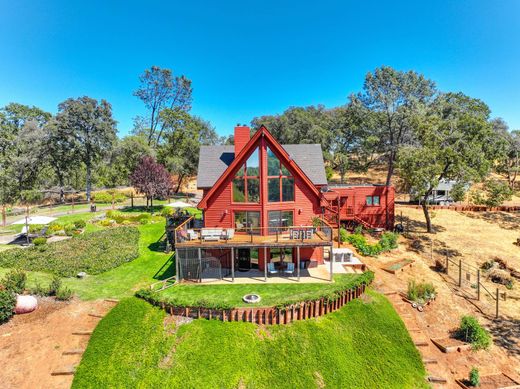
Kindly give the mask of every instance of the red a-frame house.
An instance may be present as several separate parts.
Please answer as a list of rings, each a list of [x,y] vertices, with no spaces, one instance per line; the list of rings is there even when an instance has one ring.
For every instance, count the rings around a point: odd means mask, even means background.
[[[189,227],[189,222],[176,230],[177,273],[179,278],[196,280],[225,278],[229,275],[234,282],[236,271],[246,272],[252,270],[259,272],[267,281],[267,275],[283,273],[299,279],[306,268],[320,266],[324,261],[324,254],[332,245],[333,229],[344,223],[362,224],[366,227],[389,229],[394,225],[394,192],[392,187],[372,185],[358,186],[328,186],[326,178],[321,145],[281,145],[263,125],[251,138],[248,126],[236,126],[234,136],[235,146],[201,146],[197,184],[198,188],[203,190],[203,196],[197,207],[203,211],[204,228],[197,230]],[[330,274],[332,280],[332,264]]]

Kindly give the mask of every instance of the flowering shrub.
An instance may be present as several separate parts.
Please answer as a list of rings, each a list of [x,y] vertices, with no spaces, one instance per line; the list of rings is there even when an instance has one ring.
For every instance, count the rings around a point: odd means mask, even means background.
[[[71,277],[82,271],[92,274],[98,274],[131,261],[138,257],[138,247],[139,231],[134,227],[120,227],[82,234],[73,239],[56,242],[45,245],[46,250],[41,250],[37,247],[7,250],[0,253],[0,267],[18,267],[25,270],[50,272],[60,276]]]

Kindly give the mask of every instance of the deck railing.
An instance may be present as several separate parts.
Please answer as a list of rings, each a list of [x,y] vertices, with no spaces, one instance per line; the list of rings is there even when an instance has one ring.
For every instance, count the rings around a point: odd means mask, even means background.
[[[203,228],[198,229],[192,228],[188,228],[188,223],[184,223],[175,229],[175,244],[204,243],[210,242],[221,243],[272,243],[295,242],[309,243],[319,241],[328,242],[332,242],[332,227],[325,223],[315,226],[304,225],[306,226],[260,227],[226,228],[225,227]]]

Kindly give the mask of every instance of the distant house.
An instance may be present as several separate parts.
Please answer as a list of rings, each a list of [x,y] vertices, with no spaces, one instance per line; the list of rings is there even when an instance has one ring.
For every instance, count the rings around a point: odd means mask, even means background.
[[[203,191],[203,196],[197,207],[203,211],[203,228],[199,231],[185,227],[176,232],[176,246],[180,267],[177,272],[183,278],[203,278],[198,272],[205,271],[206,278],[221,278],[231,273],[234,281],[235,271],[246,271],[253,268],[264,273],[267,279],[267,272],[285,271],[300,275],[300,266],[317,266],[324,263],[324,249],[333,245],[332,230],[345,223],[361,224],[371,228],[392,229],[394,222],[394,187],[372,185],[328,186],[321,147],[317,144],[295,144],[281,145],[266,128],[262,126],[252,137],[250,128],[246,126],[236,126],[234,134],[235,145],[201,146],[196,186]]]
[[[458,182],[454,180],[441,180],[437,186],[436,186],[427,200],[428,204],[437,205],[447,205],[451,204],[455,202],[451,195],[453,188]],[[415,202],[422,201],[422,199],[419,199],[412,194],[411,199]]]

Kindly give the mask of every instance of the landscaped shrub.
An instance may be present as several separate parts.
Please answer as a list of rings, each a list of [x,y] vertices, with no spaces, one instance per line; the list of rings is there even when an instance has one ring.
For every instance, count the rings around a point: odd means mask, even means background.
[[[64,227],[65,234],[68,236],[73,236],[76,229],[76,227],[71,223],[67,224]]]
[[[474,387],[480,386],[480,376],[478,368],[474,367],[473,367],[470,372],[469,375],[469,384]]]
[[[86,227],[86,221],[81,219],[79,220],[74,221],[74,226],[78,229],[82,229]]]
[[[35,234],[40,233],[45,226],[40,224],[33,224],[28,226],[29,230],[30,233],[34,233]]]
[[[16,304],[16,297],[14,293],[10,290],[4,289],[6,290],[0,290],[0,324],[7,322],[13,315]]]
[[[118,224],[122,224],[126,221],[131,223],[148,224],[152,220],[152,216],[148,213],[132,214],[128,214],[121,212],[111,210],[106,212],[107,219],[113,220]]]
[[[102,203],[110,203],[114,200],[115,203],[120,203],[124,202],[127,198],[124,193],[118,192],[116,191],[114,195],[110,192],[106,191],[101,191],[103,192],[97,192],[93,193],[93,199],[95,202]]]
[[[98,274],[131,261],[138,257],[139,253],[138,247],[139,231],[134,227],[120,227],[82,234],[73,239],[46,244],[43,251],[36,247],[32,247],[24,249],[13,249],[0,252],[0,267],[18,267],[25,270],[50,272],[62,276],[69,277],[76,276],[78,272],[83,271],[89,274]]]
[[[7,273],[1,283],[4,287],[6,289],[14,293],[19,294],[23,293],[26,284],[27,276],[23,270],[16,269]]]
[[[432,283],[418,283],[414,280],[410,280],[408,283],[407,296],[408,299],[416,302],[423,303],[427,301],[435,298],[436,294],[435,288]]]
[[[469,316],[463,316],[461,320],[460,326],[458,330],[456,331],[455,336],[459,339],[472,344],[472,348],[475,350],[482,349],[487,349],[491,344],[491,337],[486,329],[485,329],[480,325],[475,317]]]
[[[373,244],[369,244],[366,239],[362,234],[356,233],[349,235],[346,230],[340,228],[340,236],[342,241],[347,242],[351,244],[355,247],[358,252],[365,256],[376,256],[383,252],[388,251],[392,249],[397,248],[397,241],[398,235],[391,232],[387,232],[383,233],[378,243]]]
[[[32,240],[32,243],[36,246],[38,246],[43,245],[47,243],[47,238],[43,237],[37,237]]]
[[[64,228],[64,227],[61,223],[53,222],[48,227],[48,231],[47,229],[48,234],[55,234],[63,230]]]
[[[40,296],[47,296],[48,294],[48,288],[43,287],[40,283],[36,283],[34,287],[29,290],[30,294]]]
[[[50,283],[48,288],[47,291],[47,295],[50,296],[55,296],[58,292],[61,287],[62,283],[62,282],[59,276],[54,276]]]
[[[56,299],[61,301],[65,301],[69,300],[73,297],[73,293],[71,289],[64,287],[63,288],[59,288],[56,293]]]

